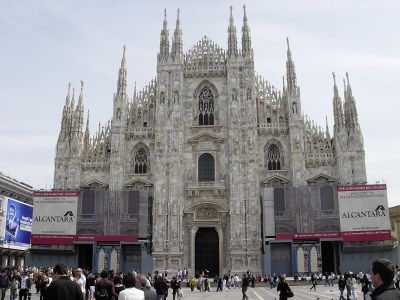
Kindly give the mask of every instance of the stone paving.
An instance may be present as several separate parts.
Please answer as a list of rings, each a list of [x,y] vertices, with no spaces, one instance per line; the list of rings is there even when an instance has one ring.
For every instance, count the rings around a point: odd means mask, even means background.
[[[340,294],[337,285],[330,287],[329,286],[325,287],[322,285],[317,285],[316,291],[309,292],[310,285],[291,286],[295,296],[291,299],[300,300],[320,300],[339,299]],[[227,299],[231,300],[242,299],[241,289],[230,289],[224,292],[215,292],[216,288],[212,287],[212,292],[205,292],[201,293],[198,291],[191,292],[189,288],[184,288],[184,298],[181,300],[222,300]],[[254,288],[249,288],[247,294],[251,300],[258,300],[279,299],[279,294],[276,289],[271,289],[268,287],[258,287]],[[356,292],[359,300],[363,299],[363,296],[361,292],[361,286],[356,285]],[[33,292],[31,300],[39,300],[39,295],[34,293]],[[170,294],[166,300],[172,300],[172,294],[170,289]],[[9,300],[9,291],[7,291],[5,300]],[[354,299],[352,296],[350,299]],[[368,300],[371,298],[367,297]]]

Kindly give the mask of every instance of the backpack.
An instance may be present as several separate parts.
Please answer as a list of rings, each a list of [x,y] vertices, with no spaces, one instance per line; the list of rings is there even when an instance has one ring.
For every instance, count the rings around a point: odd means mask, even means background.
[[[98,300],[108,300],[109,298],[108,292],[107,291],[105,287],[104,286],[104,282],[102,286],[102,287],[95,292],[95,299]]]

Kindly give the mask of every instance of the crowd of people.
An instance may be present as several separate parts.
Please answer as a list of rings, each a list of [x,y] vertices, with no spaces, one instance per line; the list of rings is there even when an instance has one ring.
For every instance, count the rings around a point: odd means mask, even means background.
[[[169,278],[166,271],[150,273],[146,275],[133,271],[125,274],[121,273],[116,274],[112,271],[104,271],[94,274],[90,271],[79,268],[68,268],[62,264],[58,264],[53,268],[31,268],[27,269],[9,268],[0,269],[0,280],[1,300],[5,300],[7,290],[9,290],[9,300],[30,300],[33,292],[38,293],[41,300],[165,300],[172,293],[172,300],[179,300],[184,296],[182,287],[189,287],[193,293],[196,289],[200,292],[211,292],[211,279],[207,270],[190,277],[186,269]],[[348,272],[337,276],[335,273],[311,274],[309,281],[311,285],[310,290],[317,291],[317,285],[333,286],[337,284],[340,294],[340,299],[358,299],[355,290],[356,285],[361,286],[361,290],[364,300],[370,297],[372,300],[391,299],[400,299],[400,276],[395,276],[398,271],[387,259],[378,259],[372,263],[371,269],[368,274]],[[216,292],[222,292],[231,289],[241,288],[243,300],[248,300],[247,289],[258,284],[268,285],[272,288],[276,288],[279,293],[279,299],[285,300],[295,296],[287,282],[284,274],[259,276],[248,271],[241,276],[229,273],[222,276],[216,276],[213,280],[216,284]],[[295,281],[302,280],[307,277],[302,273]]]

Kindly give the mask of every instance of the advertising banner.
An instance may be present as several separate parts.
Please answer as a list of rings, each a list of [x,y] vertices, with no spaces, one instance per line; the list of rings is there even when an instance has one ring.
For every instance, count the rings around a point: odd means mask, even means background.
[[[34,207],[33,214],[32,237],[32,244],[73,244],[74,238],[76,234],[77,218],[77,210],[79,191],[39,191],[34,193]]]
[[[8,248],[15,249],[25,250],[29,248],[32,228],[32,219],[33,207],[30,205],[8,197],[4,197],[2,203],[2,208],[5,217],[5,221],[3,221],[4,231],[2,229],[3,246]]]
[[[387,199],[386,184],[377,184],[375,185],[348,185],[338,186],[338,196],[340,220],[340,224],[343,241],[357,241],[380,240],[391,240],[391,229],[389,217],[389,211]]]

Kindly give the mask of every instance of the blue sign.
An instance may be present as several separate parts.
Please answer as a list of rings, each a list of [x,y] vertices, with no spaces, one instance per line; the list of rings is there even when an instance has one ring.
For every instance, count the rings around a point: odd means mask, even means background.
[[[32,224],[33,208],[32,206],[10,198],[8,198],[6,216],[6,227],[5,234],[4,243],[10,245],[11,249],[13,245],[23,247],[29,247],[30,243],[31,232]]]

